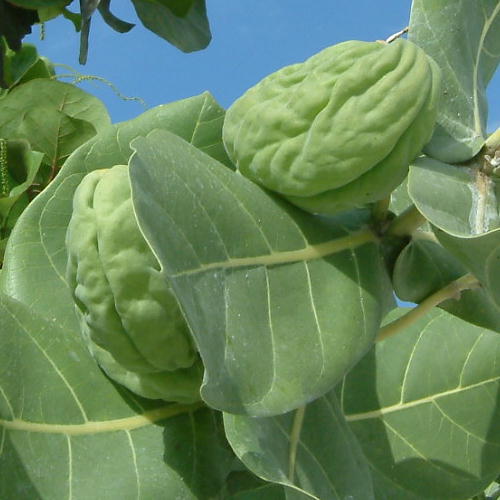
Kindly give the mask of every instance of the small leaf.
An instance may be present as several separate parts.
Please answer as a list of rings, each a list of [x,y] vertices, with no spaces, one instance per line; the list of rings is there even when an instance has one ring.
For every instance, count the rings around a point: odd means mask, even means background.
[[[421,156],[410,168],[408,180],[408,188],[410,196],[421,213],[434,225],[446,232],[457,236],[470,237],[482,234],[500,227],[499,203],[500,199],[500,184],[477,168],[454,166]]]
[[[0,217],[7,219],[13,206],[21,195],[27,191],[33,182],[43,160],[43,153],[31,150],[27,141],[17,140],[7,142],[7,150],[8,188],[8,195],[5,197],[0,197]]]
[[[5,55],[5,75],[4,77],[8,87],[12,87],[17,84],[26,73],[35,65],[38,60],[38,55],[35,45],[23,44],[20,50],[16,52],[8,50]]]
[[[71,117],[52,108],[39,107],[27,111],[24,115],[21,123],[13,135],[20,138],[31,140],[31,147],[36,150],[45,153],[46,157],[45,161],[56,171],[61,168],[64,162],[74,150],[95,135],[96,131],[92,124],[86,121]]]
[[[437,124],[433,137],[424,150],[431,157],[450,163],[462,162],[470,159],[480,150],[486,137],[487,106],[486,87],[493,75],[500,59],[500,3],[489,0],[464,1],[432,0],[413,0],[409,33],[409,39],[424,49],[439,65],[443,74],[443,92]]]
[[[137,14],[144,26],[159,36],[163,38],[184,52],[190,52],[204,49],[210,43],[211,37],[210,29],[206,13],[205,0],[194,0],[193,4],[187,13],[182,17],[177,16],[172,9],[166,6],[164,2],[145,0],[132,0]]]
[[[51,108],[72,118],[89,122],[98,132],[108,127],[111,122],[109,115],[103,103],[93,96],[73,85],[52,80],[44,79],[36,79],[14,88],[2,101],[2,114],[0,118],[0,134],[4,137],[13,137],[12,135],[19,126],[25,114],[38,108]],[[37,135],[43,136],[43,130],[39,130]]]

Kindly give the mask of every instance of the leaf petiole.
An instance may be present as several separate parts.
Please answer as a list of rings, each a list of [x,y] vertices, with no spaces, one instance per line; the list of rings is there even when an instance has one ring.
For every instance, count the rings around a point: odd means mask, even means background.
[[[414,231],[427,222],[427,220],[418,210],[415,205],[411,205],[393,220],[387,230],[386,235],[391,236],[396,236],[400,237],[405,236],[411,236]]]
[[[466,274],[442,288],[425,299],[417,306],[404,315],[381,328],[376,338],[377,342],[381,341],[396,334],[410,326],[441,303],[449,299],[459,299],[461,291],[478,288],[480,285],[479,281],[471,274]]]

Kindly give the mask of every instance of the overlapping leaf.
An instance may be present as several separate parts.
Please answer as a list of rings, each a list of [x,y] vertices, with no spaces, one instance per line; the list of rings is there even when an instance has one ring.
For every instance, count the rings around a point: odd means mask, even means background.
[[[397,296],[402,300],[419,303],[430,295],[467,273],[467,269],[454,257],[435,241],[424,239],[413,239],[398,256],[393,273],[393,283]],[[500,332],[500,309],[482,288],[478,289],[462,291],[461,296],[443,302],[440,307],[461,318],[472,323],[495,331]]]
[[[74,153],[56,179],[28,208],[13,233],[1,278],[3,290],[23,303],[7,298],[0,314],[1,348],[0,390],[1,430],[4,444],[0,467],[0,498],[12,498],[25,493],[29,497],[86,499],[97,494],[112,498],[161,498],[167,490],[174,498],[203,499],[214,497],[230,470],[232,458],[225,446],[217,417],[209,410],[200,410],[164,420],[172,410],[166,403],[139,400],[113,384],[102,374],[82,343],[65,278],[66,256],[64,242],[67,223],[71,214],[73,191],[87,171],[126,162],[131,153],[129,143],[133,138],[154,128],[165,128],[174,131],[222,161],[228,161],[220,141],[223,111],[208,93],[203,95],[151,110],[135,120],[111,127]]]
[[[131,153],[129,143],[136,136],[147,133],[154,128],[166,128],[182,136],[221,161],[227,161],[220,137],[223,117],[223,111],[208,93],[168,105],[159,106],[145,113],[134,120],[113,126],[75,151],[53,183],[35,199],[23,216],[12,235],[0,280],[3,291],[33,308],[44,316],[57,319],[61,327],[76,331],[78,327],[72,312],[68,314],[68,306],[71,300],[64,277],[66,265],[65,233],[72,211],[72,199],[74,191],[84,175],[93,169],[110,167],[116,164],[126,164]],[[50,289],[50,294],[39,293],[44,289]]]
[[[466,499],[483,490],[500,472],[500,339],[496,333],[465,323],[443,311],[435,310],[400,334],[381,342],[349,373],[339,390],[344,416],[357,437],[374,475],[376,498],[409,500],[424,499]]]
[[[234,459],[225,442],[218,416],[209,410],[135,398],[118,388],[103,375],[78,336],[69,334],[56,324],[32,312],[30,308],[1,294],[0,299],[0,442],[0,498],[41,498],[82,500],[94,497],[113,498],[163,498],[166,491],[174,498],[205,500],[215,495],[222,487]]]
[[[442,161],[453,163],[465,161],[473,157],[483,145],[486,137],[487,108],[486,87],[494,73],[500,59],[500,4],[495,0],[479,0],[472,2],[465,0],[413,0],[410,22],[409,38],[435,59],[443,73],[443,91],[440,113],[433,137],[425,150],[427,154]]]
[[[299,411],[270,418],[253,418],[225,414],[224,419],[227,436],[236,454],[255,474],[272,483],[285,485],[288,499],[290,492],[300,492],[307,498],[372,498],[391,500],[467,499],[481,491],[500,473],[500,429],[497,424],[500,418],[500,339],[495,333],[471,325],[442,311],[435,311],[398,335],[379,343],[348,375],[338,388]],[[408,310],[402,309],[388,319],[394,319]],[[337,404],[337,396],[341,402],[341,412]]]
[[[369,349],[391,296],[376,239],[368,229],[353,233],[331,219],[315,218],[270,195],[242,176],[213,160],[181,139],[166,132],[154,131],[148,137],[135,140],[132,145],[136,152],[129,162],[134,205],[141,228],[173,286],[194,335],[206,370],[201,396],[213,407],[231,412],[258,415],[272,415],[291,410],[325,393]]]
[[[409,176],[409,193],[418,209],[431,223],[436,229],[435,233],[441,243],[471,272],[477,277],[488,292],[495,305],[500,307],[500,291],[498,287],[500,280],[500,184],[477,166],[459,167],[422,157],[411,166]]]
[[[286,486],[287,498],[294,493],[301,493],[303,498],[322,500],[352,498],[374,499],[371,475],[370,470],[357,441],[347,425],[339,408],[335,394],[331,392],[307,406],[285,415],[263,418],[254,418],[238,415],[224,414],[224,423],[227,437],[234,451],[247,467],[258,476],[268,481]]]

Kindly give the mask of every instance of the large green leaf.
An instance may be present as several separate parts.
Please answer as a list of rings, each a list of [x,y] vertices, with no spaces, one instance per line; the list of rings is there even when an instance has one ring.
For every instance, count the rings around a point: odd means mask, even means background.
[[[419,303],[430,295],[467,273],[467,269],[436,241],[421,239],[415,239],[404,248],[397,258],[393,274],[393,283],[397,296],[404,301]],[[446,301],[440,304],[442,308],[453,314],[479,326],[500,332],[500,309],[481,287],[479,289],[463,291],[460,296]]]
[[[410,168],[408,186],[410,195],[418,209],[436,229],[435,233],[441,243],[471,272],[478,278],[496,304],[500,306],[500,232],[500,184],[497,179],[485,173],[475,165],[468,167],[459,167],[422,157],[417,160]]]
[[[218,416],[212,411],[194,406],[171,405],[161,401],[142,400],[117,387],[105,377],[89,354],[80,336],[63,330],[53,321],[46,320],[21,303],[0,294],[0,427],[2,450],[0,457],[0,497],[7,499],[74,499],[103,498],[110,499],[135,498],[140,499],[165,498],[165,491],[173,498],[206,500],[220,490],[233,462],[233,456],[225,443]]]
[[[73,153],[55,180],[32,203],[20,219],[11,236],[0,281],[0,285],[5,293],[25,303],[44,316],[57,319],[61,327],[73,330],[78,329],[72,310],[67,308],[72,302],[65,280],[66,259],[65,240],[66,228],[72,212],[72,199],[74,191],[85,174],[98,168],[106,168],[118,164],[126,164],[131,153],[129,144],[132,139],[155,128],[165,128],[180,135],[219,160],[229,162],[222,146],[221,132],[224,113],[211,96],[207,93],[192,98],[162,106],[150,110],[131,121],[113,126],[92,139]],[[50,293],[41,293],[40,290],[50,290]]]
[[[294,491],[302,493],[304,498],[323,500],[346,498],[361,498],[365,500],[374,499],[370,470],[354,434],[351,432],[340,411],[335,394],[331,392],[306,406],[293,412],[275,417],[257,418],[228,414],[224,414],[224,423],[228,440],[236,454],[250,470],[263,479],[286,486],[287,497]]]
[[[347,376],[338,391],[345,417],[358,440],[373,471],[377,499],[454,499],[466,499],[483,490],[500,472],[500,345],[500,337],[495,333],[469,324],[443,311],[435,310],[401,333],[379,343]]]
[[[172,284],[196,340],[206,371],[201,393],[208,405],[230,412],[267,416],[288,411],[326,393],[370,347],[387,306],[392,299],[376,238],[370,230],[350,231],[332,219],[314,217],[269,194],[243,176],[225,167],[178,137],[163,131],[154,131],[146,138],[139,138],[132,143],[135,153],[129,163],[134,205],[141,228]]]
[[[486,87],[494,73],[500,59],[500,4],[495,0],[456,0],[451,2],[447,0],[413,0],[410,20],[409,39],[421,47],[436,60],[442,71],[443,79],[443,92],[440,111],[434,135],[424,151],[432,157],[451,163],[456,163],[470,159],[480,150],[486,137],[487,110]]]
[[[185,6],[180,1],[150,0],[132,0],[138,16],[145,27],[166,40],[184,52],[190,52],[203,49],[210,43],[211,34],[206,12],[205,0],[184,1]],[[179,13],[184,14],[180,18]],[[187,5],[189,9],[185,10]]]

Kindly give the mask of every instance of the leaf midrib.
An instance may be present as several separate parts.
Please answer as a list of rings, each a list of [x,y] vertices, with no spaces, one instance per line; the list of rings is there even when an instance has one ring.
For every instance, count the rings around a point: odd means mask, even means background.
[[[182,414],[192,412],[204,407],[204,403],[200,402],[189,405],[172,404],[148,411],[142,414],[124,418],[101,421],[90,421],[80,424],[53,424],[36,422],[32,422],[20,419],[6,420],[0,419],[0,427],[4,427],[6,430],[43,433],[50,434],[79,435],[90,435],[107,432],[122,431],[128,431],[151,425],[161,420]]]
[[[195,268],[184,270],[170,275],[171,278],[177,278],[182,276],[191,275],[213,269],[234,268],[263,265],[268,266],[296,262],[308,261],[325,257],[346,250],[356,248],[370,242],[377,242],[378,238],[369,228],[349,235],[314,245],[309,245],[301,249],[277,252],[274,252],[264,255],[249,257],[232,258],[222,261],[208,263]]]
[[[491,383],[500,381],[500,375],[490,379],[484,380],[475,384],[472,384],[464,387],[460,386],[453,389],[404,403],[402,402],[375,410],[353,414],[345,414],[345,419],[349,422],[379,418],[391,413],[404,410],[425,404],[432,403],[438,399],[482,386]]]

